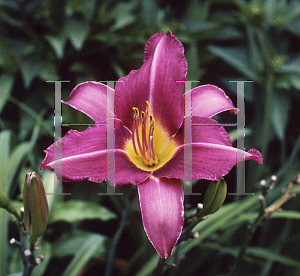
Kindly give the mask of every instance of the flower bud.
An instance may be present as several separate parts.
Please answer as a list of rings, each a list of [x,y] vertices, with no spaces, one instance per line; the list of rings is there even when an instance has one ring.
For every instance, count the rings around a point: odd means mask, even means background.
[[[225,181],[223,177],[220,181],[212,181],[208,187],[205,196],[203,204],[203,212],[201,212],[205,215],[212,214],[219,210],[223,203],[226,197],[227,191],[227,186]]]
[[[19,219],[21,220],[20,215],[19,215],[11,202],[7,197],[4,192],[0,189],[0,208],[4,208],[5,209],[9,212],[14,215]]]
[[[30,243],[35,243],[38,237],[44,234],[47,226],[48,216],[48,205],[43,184],[41,178],[34,172],[30,173],[27,173],[24,185],[23,195],[24,211],[24,225],[27,231],[30,236]]]

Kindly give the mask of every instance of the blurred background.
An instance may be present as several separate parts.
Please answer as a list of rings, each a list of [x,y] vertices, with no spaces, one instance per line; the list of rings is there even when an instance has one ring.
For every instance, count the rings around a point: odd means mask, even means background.
[[[245,149],[256,148],[263,154],[264,164],[260,165],[253,161],[246,162],[245,184],[246,192],[256,195],[240,196],[228,195],[224,205],[218,212],[196,226],[193,231],[200,233],[198,238],[184,241],[174,249],[173,255],[158,272],[157,265],[160,259],[146,236],[142,223],[136,187],[125,186],[115,191],[125,194],[121,196],[97,195],[106,192],[106,183],[99,184],[86,181],[75,183],[63,183],[59,190],[72,195],[48,196],[50,211],[48,228],[40,244],[39,252],[45,256],[45,260],[33,270],[33,275],[107,275],[121,275],[208,275],[233,275],[233,267],[238,275],[300,275],[300,217],[299,186],[294,189],[296,196],[283,205],[283,211],[278,211],[261,223],[255,232],[238,266],[236,261],[250,224],[254,222],[260,211],[258,196],[262,178],[269,186],[271,174],[277,176],[275,187],[266,197],[267,207],[278,200],[283,190],[300,171],[300,110],[300,2],[296,0],[236,0],[186,1],[156,0],[131,0],[127,1],[109,0],[0,0],[0,187],[13,201],[18,208],[22,206],[22,191],[26,172],[36,171],[42,177],[47,193],[53,193],[55,177],[51,170],[40,171],[39,167],[44,157],[43,151],[54,141],[54,83],[46,81],[60,80],[69,81],[62,83],[62,98],[67,101],[72,88],[84,81],[116,80],[142,65],[144,45],[153,33],[171,31],[183,43],[188,64],[188,80],[198,80],[202,84],[213,84],[221,87],[236,105],[236,84],[228,81],[244,80],[253,81],[245,84],[245,130],[237,132],[235,127],[225,127],[236,146],[236,140],[245,134]],[[22,275],[23,266],[18,249],[9,244],[9,238],[18,238],[18,228],[11,218],[1,209],[0,214],[0,275]],[[185,197],[186,217],[191,216],[198,202],[202,202],[208,181],[194,181],[193,192],[202,192],[202,196],[191,195]],[[62,105],[62,123],[94,123],[87,116],[67,106]],[[236,193],[236,171],[234,167],[225,178],[230,193]],[[236,117],[227,112],[214,118],[222,123],[236,123]],[[71,128],[62,127],[63,135]],[[80,131],[87,127],[71,127]],[[108,254],[114,254],[111,262]]]

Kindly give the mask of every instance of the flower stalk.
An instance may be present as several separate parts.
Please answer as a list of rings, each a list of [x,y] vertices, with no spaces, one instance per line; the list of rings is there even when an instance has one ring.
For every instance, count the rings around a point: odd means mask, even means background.
[[[279,210],[280,210],[281,206],[289,200],[295,196],[291,193],[296,186],[300,185],[300,175],[296,175],[290,183],[283,193],[274,203],[269,206],[265,208],[266,204],[266,200],[265,196],[261,195],[260,194],[259,198],[261,202],[261,208],[259,213],[256,219],[248,231],[243,245],[240,250],[233,269],[231,273],[231,276],[237,275],[237,270],[242,260],[246,250],[256,230],[261,223],[264,219],[270,216],[275,212]],[[275,184],[276,179],[273,177],[272,182],[270,186]],[[270,192],[273,189],[269,189]]]
[[[22,221],[22,219],[18,212],[17,212],[15,208],[11,202],[7,197],[4,192],[0,189],[0,208],[4,208],[5,209],[10,213],[14,215],[19,221]]]

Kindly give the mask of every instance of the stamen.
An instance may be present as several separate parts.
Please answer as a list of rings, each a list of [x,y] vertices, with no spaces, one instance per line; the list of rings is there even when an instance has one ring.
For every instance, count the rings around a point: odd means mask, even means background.
[[[149,138],[148,153],[150,157],[152,153],[152,158],[154,162],[155,165],[156,163],[157,165],[158,161],[155,154],[154,149],[153,140],[153,136],[155,121],[152,115],[150,115],[150,129],[151,135],[149,132],[150,136],[149,134]]]
[[[132,138],[132,142],[134,150],[137,156],[142,157],[143,161],[146,165],[151,166],[158,163],[158,159],[155,155],[153,141],[153,135],[155,122],[152,114],[149,114],[149,103],[150,102],[146,101],[146,110],[141,112],[141,117],[139,117],[139,111],[137,107],[133,107],[133,121]],[[139,131],[140,127],[141,122],[141,132],[142,138],[140,141],[140,135]],[[149,127],[148,138],[147,135],[147,128]]]
[[[145,164],[147,164],[147,160],[145,155],[145,151],[143,151],[140,141],[139,132],[139,121],[140,121],[139,117],[137,117],[135,129],[137,142],[138,143],[138,147],[141,155],[142,155],[143,161],[144,159]],[[136,109],[137,111],[137,116],[139,113],[137,107]]]
[[[132,137],[132,141],[135,153],[137,154],[135,155],[139,155],[137,152],[135,141],[134,134],[136,127],[136,113],[137,115],[136,109],[137,108],[133,107],[133,124]]]
[[[146,132],[146,123],[147,123],[145,119],[145,114],[142,110],[141,116],[142,120],[142,146],[144,153],[147,147]]]
[[[147,159],[151,159],[151,136],[153,141],[153,117],[150,113],[150,128],[149,132],[148,141],[149,142],[148,145],[147,155]]]
[[[151,138],[151,142],[149,148],[151,148],[151,150],[153,158],[154,164],[157,164],[158,162],[158,161],[155,154],[154,150],[153,139],[153,135]]]

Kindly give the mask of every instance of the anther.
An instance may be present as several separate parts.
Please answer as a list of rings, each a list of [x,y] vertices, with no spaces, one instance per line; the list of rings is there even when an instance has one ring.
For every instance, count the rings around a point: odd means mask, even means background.
[[[144,123],[145,114],[142,110],[141,115],[142,123]]]

